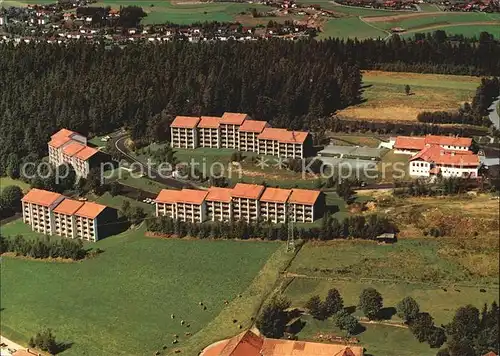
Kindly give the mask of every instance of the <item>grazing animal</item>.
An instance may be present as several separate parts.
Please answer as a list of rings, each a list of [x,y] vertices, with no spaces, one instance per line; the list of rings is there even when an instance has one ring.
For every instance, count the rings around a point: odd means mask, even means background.
[[[171,314],[171,319],[174,319],[175,317],[175,315],[173,314]]]
[[[183,320],[181,320],[180,324],[181,322],[181,325],[184,325],[185,321]]]

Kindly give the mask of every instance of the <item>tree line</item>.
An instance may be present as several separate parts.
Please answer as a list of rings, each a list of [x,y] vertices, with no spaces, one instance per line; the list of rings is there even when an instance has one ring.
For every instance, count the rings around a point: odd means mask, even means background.
[[[28,239],[21,235],[17,235],[13,237],[8,237],[0,235],[0,254],[11,252],[18,256],[23,256],[37,259],[54,258],[60,258],[76,260],[82,260],[90,254],[90,250],[85,249],[81,240],[63,239],[54,239],[47,236],[42,238]],[[100,253],[96,249],[95,253]]]
[[[191,237],[203,239],[209,238],[216,239],[244,239],[257,238],[267,240],[287,240],[288,234],[288,229],[286,224],[279,225],[263,222],[249,224],[243,221],[232,222],[213,222],[201,224],[175,220],[165,216],[145,219],[148,231],[171,237]],[[350,216],[341,221],[325,213],[321,223],[321,227],[314,227],[307,229],[295,227],[295,237],[299,239],[308,240],[318,239],[325,240],[348,238],[355,238],[373,240],[378,236],[387,232],[396,232],[397,228],[387,217],[375,214],[364,216]]]
[[[490,41],[442,41],[432,38],[423,40],[405,39],[395,36],[388,41],[369,39],[364,41],[336,39],[322,41],[306,40],[295,42],[277,40],[237,43],[233,41],[210,43],[175,42],[163,44],[138,43],[120,47],[77,42],[66,44],[0,43],[0,84],[3,89],[0,93],[0,176],[5,173],[7,166],[45,156],[50,135],[63,126],[89,136],[110,132],[121,127],[128,127],[134,140],[148,143],[168,139],[168,125],[176,115],[220,115],[226,111],[249,113],[255,119],[268,121],[275,127],[323,131],[330,127],[329,116],[337,110],[360,101],[361,69],[385,69],[388,64],[393,70],[480,75],[498,75],[500,70],[500,46]],[[431,131],[446,130],[424,125],[405,128],[417,131]],[[336,130],[351,130],[352,122],[342,126],[338,121],[331,124]],[[362,123],[359,129],[370,129],[371,124]]]
[[[393,195],[403,197],[414,196],[412,197],[423,196],[430,196],[453,195],[462,194],[478,186],[477,182],[469,179],[457,177],[451,177],[447,178],[441,178],[432,184],[422,179],[417,179],[407,182],[395,181],[393,189]]]
[[[477,89],[471,105],[468,101],[455,112],[439,111],[432,112],[428,111],[425,111],[418,114],[417,119],[419,122],[436,124],[448,124],[452,123],[457,124],[463,124],[483,126],[489,127],[492,124],[488,117],[488,109],[492,103],[500,94],[500,77],[493,77],[491,78],[482,78],[481,83]]]
[[[436,325],[433,317],[427,312],[423,312],[415,299],[407,296],[397,303],[396,308],[384,308],[383,297],[375,288],[369,287],[361,291],[356,308],[362,312],[364,316],[370,320],[379,320],[390,319],[394,313],[407,325],[410,331],[419,342],[427,342],[431,348],[439,348],[445,346],[437,352],[437,356],[481,356],[491,351],[497,352],[499,348],[499,308],[495,301],[489,306],[485,303],[480,313],[476,307],[469,305],[457,309],[451,321],[444,325]],[[335,326],[344,331],[348,337],[362,332],[358,319],[346,308],[341,294],[337,289],[331,288],[323,300],[319,295],[312,295],[305,304],[305,311],[315,319],[320,320],[332,319]],[[282,338],[287,330],[286,325],[294,315],[290,312],[291,301],[282,295],[275,295],[264,306],[256,320],[256,325],[265,337]]]

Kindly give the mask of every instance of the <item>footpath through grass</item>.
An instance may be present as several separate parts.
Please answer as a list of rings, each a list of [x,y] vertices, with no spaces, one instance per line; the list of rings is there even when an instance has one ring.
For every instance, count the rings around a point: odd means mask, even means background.
[[[11,177],[0,177],[0,192],[6,187],[12,185],[19,186],[23,191],[24,192],[28,191],[30,187],[30,185],[20,180],[9,178]]]
[[[95,355],[110,354],[145,355],[153,353],[164,345],[169,346],[162,354],[168,353],[175,346],[171,344],[175,334],[179,334],[179,342],[175,347],[181,347],[189,342],[188,331],[194,335],[205,327],[225,309],[224,300],[233,302],[239,293],[244,293],[269,258],[283,244],[271,242],[215,241],[201,240],[166,240],[144,237],[144,230],[133,230],[97,242],[94,246],[103,249],[104,253],[95,258],[76,263],[54,263],[8,258],[2,258],[1,319],[2,334],[25,345],[29,338],[42,328],[49,327],[53,329],[59,340],[71,344],[65,355]],[[233,323],[221,322],[216,330],[225,336],[235,334]],[[246,315],[237,315],[239,309],[223,320],[233,317],[246,321]],[[198,302],[202,302],[208,308],[204,311]],[[180,320],[185,320],[185,326],[181,325]],[[175,319],[171,319],[171,314],[175,314]]]

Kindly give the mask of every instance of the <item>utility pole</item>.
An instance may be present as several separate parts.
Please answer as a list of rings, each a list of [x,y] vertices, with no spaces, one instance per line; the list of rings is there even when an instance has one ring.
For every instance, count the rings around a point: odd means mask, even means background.
[[[288,233],[286,249],[287,252],[291,252],[295,251],[295,238],[294,233],[295,235],[294,224],[294,217],[293,212],[291,208],[291,204],[286,204],[286,208],[287,210],[286,214],[288,221],[287,220],[288,228]]]

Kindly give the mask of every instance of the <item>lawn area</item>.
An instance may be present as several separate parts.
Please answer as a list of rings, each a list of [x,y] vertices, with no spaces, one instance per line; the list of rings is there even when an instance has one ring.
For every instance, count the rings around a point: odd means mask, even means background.
[[[364,20],[382,29],[388,30],[395,27],[400,27],[406,30],[411,30],[424,29],[430,27],[439,27],[444,25],[463,24],[472,24],[476,25],[491,24],[497,21],[500,25],[500,14],[476,13],[441,12],[440,12],[433,13],[417,13],[405,15],[390,15],[383,17],[365,17]]]
[[[147,177],[142,177],[137,173],[131,174],[127,169],[118,168],[113,171],[107,172],[106,181],[108,183],[112,181],[117,181],[124,185],[144,191],[155,194],[159,193],[163,189],[168,187]]]
[[[331,140],[331,144],[335,145],[360,146],[365,146],[374,148],[378,147],[381,141],[379,138],[372,134],[368,135],[352,134],[334,133],[330,136]]]
[[[338,115],[348,118],[365,120],[402,121],[415,121],[419,112],[427,110],[433,111],[438,110],[456,110],[463,102],[471,100],[480,81],[478,77],[412,73],[375,71],[363,71],[363,96],[364,102],[340,111]],[[412,95],[405,95],[404,85],[410,85]]]
[[[376,29],[365,23],[356,17],[344,17],[346,18],[341,18],[329,20],[323,25],[322,32],[318,34],[318,39],[325,39],[330,37],[335,38],[335,37],[342,38],[356,38],[360,39],[373,38],[385,38],[389,34],[382,30]]]
[[[429,347],[427,343],[419,343],[408,329],[384,325],[362,324],[365,330],[361,333],[354,336],[360,340],[360,344],[366,349],[366,355],[379,356],[435,356],[436,350]],[[323,321],[316,320],[309,316],[305,316],[300,318],[307,323],[298,335],[300,340],[310,340],[317,341],[317,335],[328,333],[340,336],[346,334],[336,327],[331,319]]]
[[[166,344],[167,348],[162,354],[172,351],[174,334],[179,334],[179,342],[174,348],[192,347],[196,352],[211,342],[238,333],[239,329],[231,320],[237,318],[239,323],[248,326],[250,316],[266,292],[273,286],[279,269],[286,263],[287,255],[281,251],[281,243],[269,242],[170,240],[143,237],[143,230],[131,230],[100,241],[94,244],[105,251],[97,257],[77,263],[52,263],[3,257],[2,263],[1,314],[2,335],[25,344],[31,336],[44,327],[52,327],[59,340],[72,345],[63,355],[121,354],[138,355],[152,354]],[[218,327],[202,330],[211,323]],[[186,331],[193,333],[192,340],[185,335]],[[199,304],[200,300],[207,306],[205,311]],[[181,326],[181,319],[191,326]],[[193,356],[197,352],[182,353]],[[227,307],[224,300],[231,301]]]
[[[128,201],[132,207],[136,206],[144,209],[147,214],[155,214],[155,205],[144,203],[130,198],[125,196],[119,195],[113,197],[108,191],[99,197],[93,197],[92,200],[98,203],[120,210],[122,206],[124,201]]]
[[[473,285],[479,285],[498,284],[498,271],[487,274],[477,273],[466,265],[461,263],[461,259],[456,256],[448,256],[447,251],[455,246],[449,239],[443,238],[437,239],[425,238],[420,239],[401,239],[395,244],[380,245],[374,242],[360,240],[348,241],[342,240],[325,243],[310,243],[305,245],[290,267],[289,272],[309,276],[343,278],[358,281],[362,278],[368,279],[394,281],[402,281],[443,285],[458,283]],[[484,247],[484,251],[480,252],[469,249],[469,254],[489,254],[489,258],[495,258],[495,252],[499,251],[497,247]]]
[[[9,178],[11,177],[0,177],[0,192],[6,187],[11,185],[15,185],[20,187],[23,191],[23,192],[27,192],[29,190],[30,186],[30,185],[20,180]]]
[[[273,8],[258,4],[236,3],[203,3],[195,1],[180,1],[176,2],[155,0],[146,2],[142,1],[125,1],[114,0],[110,1],[101,1],[91,6],[108,6],[118,9],[122,6],[133,5],[142,6],[147,15],[142,22],[144,24],[153,24],[170,22],[180,24],[188,24],[198,22],[209,22],[213,21],[224,22],[230,22],[234,21],[236,16],[244,12],[248,13],[250,8],[255,8],[259,11],[268,11]]]

